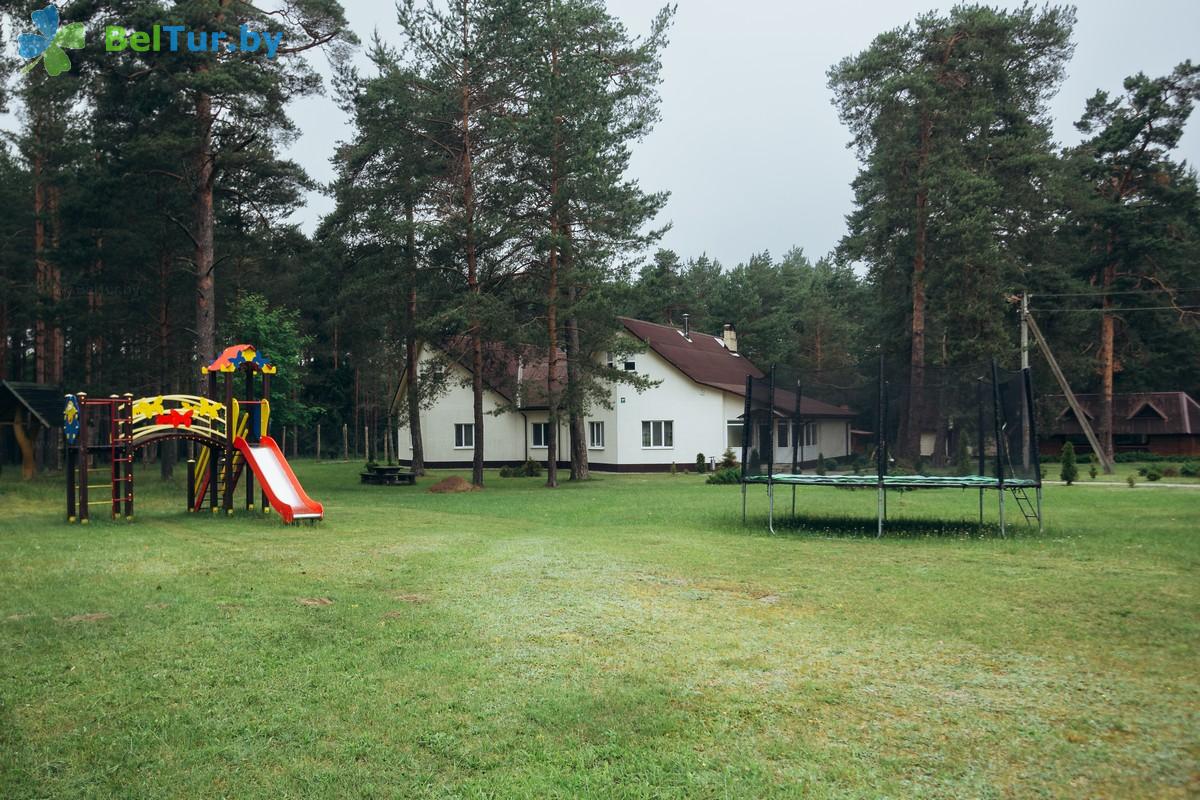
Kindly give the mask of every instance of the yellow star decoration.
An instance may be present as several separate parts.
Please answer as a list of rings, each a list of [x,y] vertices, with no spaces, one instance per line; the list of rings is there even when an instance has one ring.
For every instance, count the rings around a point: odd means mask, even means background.
[[[241,354],[246,361],[253,361],[256,356],[256,352],[253,347],[245,347],[241,352]]]
[[[274,374],[277,372],[277,368],[272,365],[263,365],[261,371],[265,374]]]
[[[207,418],[213,420],[218,420],[222,419],[224,412],[224,406],[220,403],[204,398],[197,398],[194,400],[185,400],[181,401],[181,405],[186,410],[191,408],[194,412],[195,416]]]
[[[134,401],[133,408],[133,417],[138,417],[152,419],[156,416],[164,413],[164,399],[160,396],[152,398],[141,398]]]

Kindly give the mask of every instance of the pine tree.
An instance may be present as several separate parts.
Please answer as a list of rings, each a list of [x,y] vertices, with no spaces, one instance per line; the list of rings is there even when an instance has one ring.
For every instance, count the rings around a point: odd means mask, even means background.
[[[1128,299],[1135,298],[1133,305],[1174,307],[1176,324],[1167,323],[1167,330],[1196,332],[1199,315],[1181,304],[1178,289],[1193,284],[1200,237],[1200,201],[1195,172],[1171,158],[1200,92],[1200,66],[1185,61],[1170,74],[1154,80],[1140,73],[1125,80],[1125,95],[1114,98],[1099,90],[1089,101],[1077,128],[1091,137],[1068,153],[1067,170],[1077,182],[1070,217],[1085,256],[1078,271],[1100,294],[1101,315],[1097,355],[1101,400],[1097,435],[1108,456],[1113,456],[1113,398],[1115,377],[1118,370],[1117,327]]]
[[[957,6],[944,16],[932,13],[876,38],[867,50],[834,66],[828,73],[841,119],[850,129],[863,167],[854,183],[856,208],[838,252],[844,260],[866,262],[887,316],[880,322],[891,333],[880,341],[893,342],[901,325],[907,330],[909,394],[902,423],[901,452],[916,455],[925,411],[926,345],[931,324],[951,326],[944,311],[966,306],[972,326],[1001,316],[998,288],[1013,280],[1020,263],[1008,245],[1009,234],[1020,235],[1044,211],[1036,188],[1052,164],[1044,104],[1060,80],[1071,49],[1069,37],[1075,14],[1069,8],[1025,6],[1012,12],[977,6]],[[955,301],[931,305],[931,287],[945,287],[957,295]],[[894,297],[908,297],[906,306],[889,301]],[[979,341],[993,333],[983,328]]]

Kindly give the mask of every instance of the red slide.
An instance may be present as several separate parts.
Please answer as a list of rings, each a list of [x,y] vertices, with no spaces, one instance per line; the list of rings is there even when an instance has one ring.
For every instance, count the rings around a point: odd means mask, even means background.
[[[263,436],[258,444],[252,445],[240,436],[234,440],[234,446],[241,453],[259,481],[271,505],[287,523],[300,520],[323,520],[323,506],[309,497],[298,481],[276,442],[270,436]]]

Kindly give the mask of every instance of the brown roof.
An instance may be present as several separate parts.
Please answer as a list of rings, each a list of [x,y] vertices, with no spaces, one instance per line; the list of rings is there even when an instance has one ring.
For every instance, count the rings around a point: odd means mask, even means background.
[[[1113,434],[1176,435],[1200,435],[1200,405],[1184,391],[1163,392],[1122,393],[1113,395]],[[1081,429],[1063,395],[1050,395],[1045,398],[1050,413],[1051,433],[1065,435],[1081,433]],[[1091,423],[1099,418],[1102,397],[1097,394],[1081,394],[1075,396]]]
[[[766,374],[741,354],[731,352],[726,348],[722,337],[693,331],[685,338],[682,330],[669,326],[623,317],[617,318],[630,333],[696,383],[712,387],[744,398],[747,375],[758,379]],[[801,397],[800,412],[803,416],[852,417],[856,415],[854,411],[807,397]],[[795,410],[795,393],[776,389],[775,405],[777,410],[789,412]]]

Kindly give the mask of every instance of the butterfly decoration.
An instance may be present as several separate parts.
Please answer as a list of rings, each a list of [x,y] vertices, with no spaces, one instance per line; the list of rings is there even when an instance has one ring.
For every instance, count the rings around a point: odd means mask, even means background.
[[[27,74],[41,61],[49,75],[56,76],[71,69],[71,62],[65,49],[82,49],[85,44],[85,32],[83,23],[73,23],[61,28],[58,10],[55,5],[51,4],[31,14],[31,19],[41,34],[21,34],[18,38],[18,48],[21,58],[34,59],[24,67],[21,74]]]

